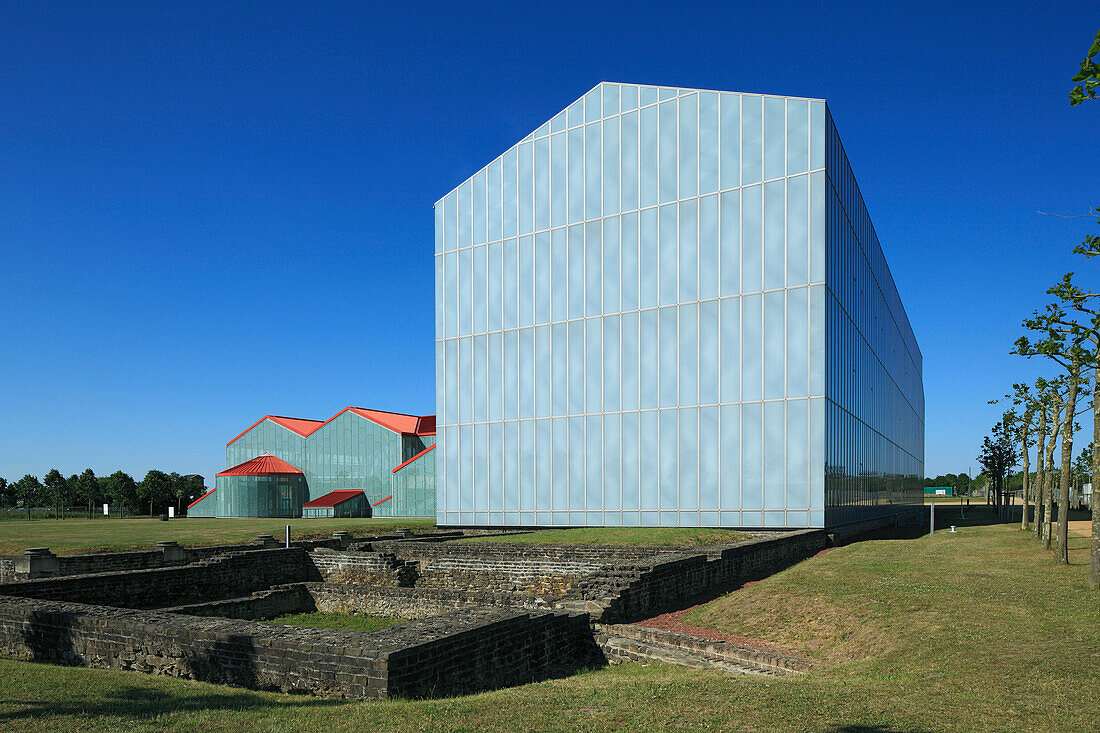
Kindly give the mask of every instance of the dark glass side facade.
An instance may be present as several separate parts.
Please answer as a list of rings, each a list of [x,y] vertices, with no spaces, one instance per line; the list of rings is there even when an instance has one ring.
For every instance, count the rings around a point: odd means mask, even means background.
[[[833,525],[893,511],[897,505],[920,505],[923,500],[920,480],[924,474],[924,394],[922,376],[922,356],[832,118],[826,113],[826,284],[825,495],[826,525]]]

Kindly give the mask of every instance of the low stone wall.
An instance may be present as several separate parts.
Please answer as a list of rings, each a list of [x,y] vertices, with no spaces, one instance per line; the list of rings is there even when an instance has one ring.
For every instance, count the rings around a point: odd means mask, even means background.
[[[420,619],[441,615],[455,610],[481,606],[524,608],[534,610],[550,610],[551,604],[541,597],[512,593],[434,588],[383,587],[324,583],[307,583],[306,587],[317,611],[347,613],[359,615],[380,615],[411,619]]]
[[[638,560],[660,555],[673,555],[682,553],[684,548],[659,546],[544,545],[506,542],[507,534],[501,534],[503,542],[428,542],[417,540],[371,542],[372,549],[394,553],[398,558],[426,563],[441,557],[492,560],[504,559],[542,561],[587,561],[599,564],[624,560]]]
[[[18,580],[15,569],[15,556],[0,556],[0,583],[14,582]]]
[[[304,613],[318,610],[310,593],[305,584],[298,583],[277,586],[268,590],[258,591],[246,596],[202,603],[177,606],[159,609],[164,612],[206,617],[217,617],[250,620],[268,619],[288,614]]]
[[[347,583],[361,585],[402,586],[413,586],[417,576],[416,563],[400,560],[391,552],[345,552],[329,550],[318,550],[310,553],[310,559],[322,579],[327,582]]]
[[[584,615],[483,608],[366,633],[299,627],[31,599],[0,596],[0,652],[36,661],[142,671],[251,688],[356,698],[400,696],[427,697],[471,692],[522,683],[591,665],[598,655]]]
[[[190,565],[128,572],[92,574],[40,579],[0,584],[0,595],[55,600],[77,599],[91,604],[127,608],[155,608],[220,599],[266,589],[278,584],[321,580],[305,549],[291,548],[287,549],[253,550],[222,555]]]
[[[591,575],[601,568],[599,564],[578,561],[543,559],[512,559],[505,557],[443,557],[427,562],[420,569],[415,586],[426,588],[446,588],[521,593],[539,596],[561,597],[583,578]]]

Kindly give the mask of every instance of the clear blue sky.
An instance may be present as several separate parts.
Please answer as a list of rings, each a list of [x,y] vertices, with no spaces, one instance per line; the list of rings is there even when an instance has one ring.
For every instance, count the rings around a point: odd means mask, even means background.
[[[1068,252],[1096,223],[1035,213],[1084,214],[1100,203],[1096,179],[1100,102],[1071,109],[1066,98],[1072,76],[1100,22],[1095,0],[1053,6],[1029,3],[849,3],[671,3],[656,11],[587,3],[522,11],[522,5],[358,3],[146,3],[4,3],[0,22],[0,476],[123,469],[140,479],[150,467],[211,476],[224,466],[224,443],[265,413],[325,419],[348,404],[421,413],[433,412],[432,202],[602,79],[827,98],[924,354],[927,419],[926,473],[955,472],[974,465],[980,439],[999,412],[985,402],[1046,367],[1007,355],[1023,317],[1044,303],[1043,290],[1071,268],[1095,283],[1097,264],[1084,265]]]

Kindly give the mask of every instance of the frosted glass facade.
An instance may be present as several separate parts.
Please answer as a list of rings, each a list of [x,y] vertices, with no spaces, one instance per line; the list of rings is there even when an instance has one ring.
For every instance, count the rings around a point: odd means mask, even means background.
[[[877,352],[853,365],[867,374],[830,373],[830,292],[826,264],[844,259],[830,253],[826,192],[839,200],[826,171],[827,150],[840,147],[828,134],[824,101],[602,83],[447,195],[435,206],[437,408],[441,455],[436,463],[436,517],[440,525],[587,525],[817,527],[840,520],[828,502],[857,508],[871,502],[847,481],[825,483],[848,456],[826,448],[829,420],[843,402],[826,384],[864,384]],[[851,440],[893,441],[912,462],[884,448],[861,469],[922,472],[923,410],[908,435],[920,434],[920,448],[866,417],[867,432]],[[901,324],[886,339],[904,330],[916,356],[905,396],[921,393],[919,355],[884,262],[878,274],[895,298]],[[880,380],[900,366],[878,362]],[[908,499],[901,488],[890,494],[894,503]]]

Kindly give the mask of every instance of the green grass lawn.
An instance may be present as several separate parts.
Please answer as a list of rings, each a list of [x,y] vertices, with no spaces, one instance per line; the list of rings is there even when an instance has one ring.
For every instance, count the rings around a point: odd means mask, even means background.
[[[51,732],[117,730],[229,731],[352,730],[413,731],[793,730],[865,733],[936,731],[1095,731],[1100,710],[1095,698],[1100,690],[1100,596],[1086,589],[1085,537],[1074,541],[1071,567],[1059,567],[1012,525],[963,526],[961,534],[861,542],[829,551],[691,613],[691,620],[777,642],[813,656],[820,668],[804,676],[772,678],[737,676],[656,665],[629,664],[503,690],[444,700],[350,702],[241,690],[137,673],[52,666],[0,659],[0,729]]]
[[[314,628],[324,628],[363,632],[373,631],[402,623],[404,619],[382,616],[362,616],[345,613],[315,611],[311,612],[286,615],[264,620],[270,623],[284,624]]]
[[[433,519],[248,519],[178,518],[163,522],[155,518],[125,518],[108,518],[55,520],[51,519],[11,520],[0,522],[0,554],[18,554],[28,547],[48,547],[57,555],[70,555],[90,552],[150,549],[159,541],[174,540],[185,546],[204,546],[245,542],[260,534],[270,534],[279,540],[283,539],[286,525],[290,524],[292,540],[324,537],[338,530],[347,530],[358,536],[385,532],[396,527],[407,527],[424,531],[435,528]]]
[[[575,545],[579,544],[637,546],[701,546],[732,543],[747,538],[747,534],[734,530],[710,528],[672,528],[591,527],[591,528],[557,529],[514,535],[473,537],[461,539],[456,542],[488,542],[551,545]]]

